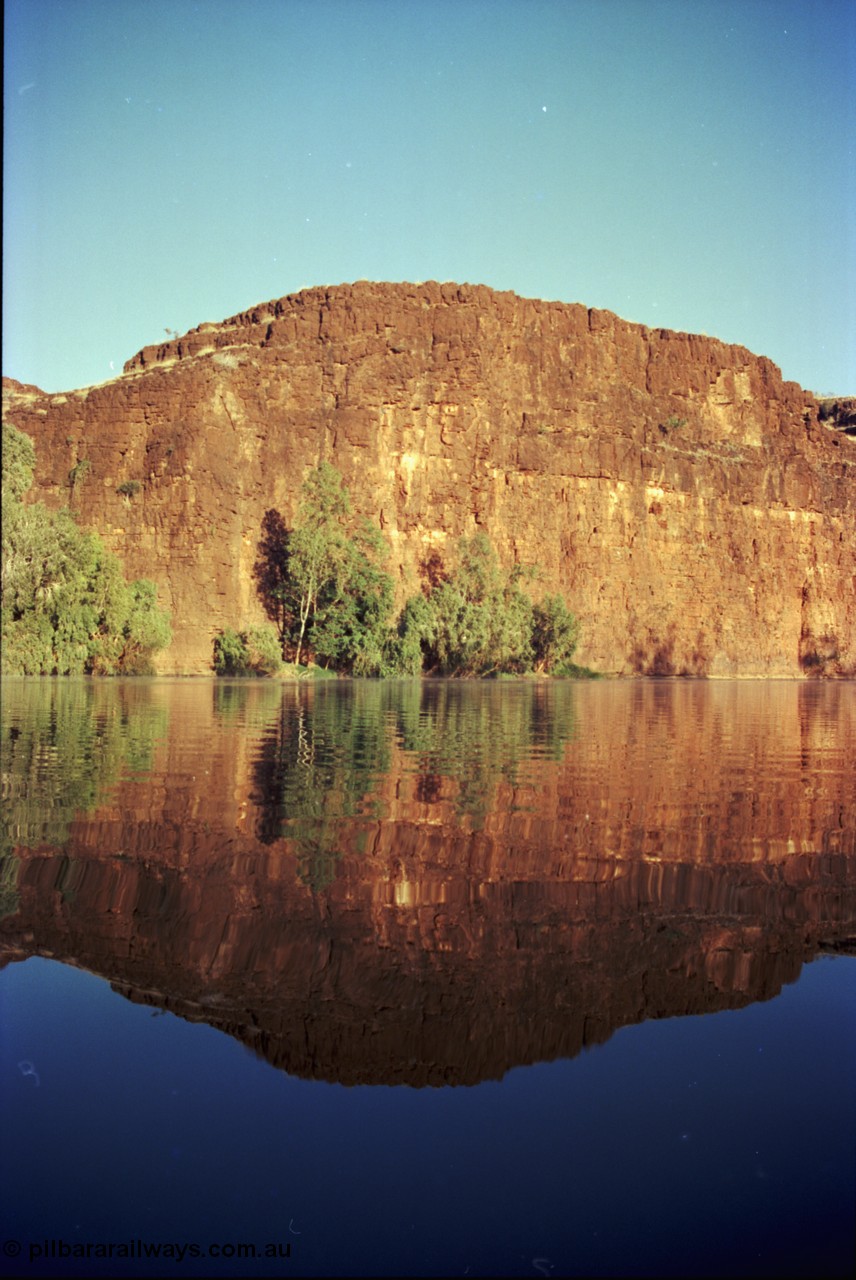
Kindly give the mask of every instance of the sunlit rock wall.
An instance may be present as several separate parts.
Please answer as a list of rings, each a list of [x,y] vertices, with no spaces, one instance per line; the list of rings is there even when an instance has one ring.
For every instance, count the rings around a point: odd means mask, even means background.
[[[563,592],[583,623],[578,660],[605,672],[799,676],[856,672],[856,442],[767,359],[707,337],[648,329],[582,306],[526,300],[481,286],[361,284],[306,290],[138,353],[115,381],[58,396],[6,382],[7,415],[38,445],[38,497],[54,506],[69,502],[84,522],[99,529],[133,574],[154,577],[173,616],[175,639],[161,666],[180,673],[207,671],[216,630],[263,620],[252,575],[264,512],[274,506],[293,522],[302,478],[323,458],[341,469],[358,511],[378,521],[387,539],[399,600],[419,588],[429,556],[449,561],[459,535],[487,531],[504,561],[536,562],[543,570],[539,589]],[[92,464],[84,480],[71,487],[68,473],[83,458]],[[128,481],[141,486],[132,497],[117,492]]]

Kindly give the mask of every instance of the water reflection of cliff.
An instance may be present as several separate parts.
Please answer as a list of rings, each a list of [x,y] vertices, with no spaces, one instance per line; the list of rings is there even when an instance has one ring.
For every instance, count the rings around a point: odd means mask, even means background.
[[[472,1083],[526,1062],[576,1054],[631,1021],[738,1006],[771,996],[823,947],[842,945],[856,933],[856,826],[852,774],[856,743],[856,687],[849,685],[659,683],[463,685],[336,684],[311,689],[153,681],[105,686],[83,698],[64,682],[24,683],[4,701],[5,912],[0,933],[8,959],[45,954],[101,973],[127,996],[220,1027],[289,1072],[345,1082]]]

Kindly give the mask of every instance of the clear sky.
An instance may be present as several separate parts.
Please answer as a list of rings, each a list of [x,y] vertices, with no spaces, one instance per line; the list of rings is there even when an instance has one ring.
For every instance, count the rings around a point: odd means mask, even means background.
[[[646,325],[707,333],[772,358],[787,377],[820,394],[856,394],[856,4],[851,0],[5,0],[4,373],[52,392],[105,381],[141,346],[308,286],[357,280],[456,280],[607,309]]]

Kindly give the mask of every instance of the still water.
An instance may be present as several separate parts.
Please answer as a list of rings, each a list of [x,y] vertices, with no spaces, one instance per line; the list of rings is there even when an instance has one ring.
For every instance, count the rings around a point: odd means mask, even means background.
[[[156,680],[131,682],[9,681],[4,688],[0,910],[2,1268],[21,1275],[848,1275],[852,1272],[856,1193],[856,685],[784,682],[330,683],[316,686]]]

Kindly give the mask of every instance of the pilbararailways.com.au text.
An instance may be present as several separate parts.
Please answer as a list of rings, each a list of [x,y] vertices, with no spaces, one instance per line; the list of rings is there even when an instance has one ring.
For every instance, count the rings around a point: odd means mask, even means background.
[[[34,1263],[46,1260],[81,1259],[163,1259],[180,1263],[185,1259],[252,1259],[285,1260],[291,1257],[291,1243],[273,1242],[257,1245],[253,1243],[224,1241],[205,1244],[194,1242],[157,1242],[135,1239],[118,1242],[99,1241],[71,1242],[58,1237],[37,1241],[24,1242],[13,1239],[3,1240],[0,1251],[5,1258],[18,1258]]]

